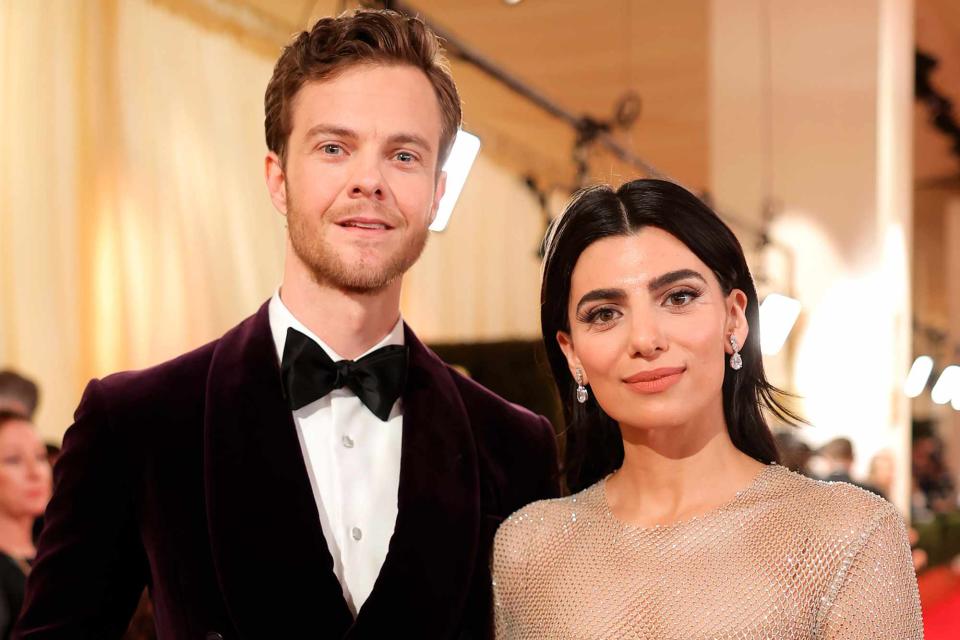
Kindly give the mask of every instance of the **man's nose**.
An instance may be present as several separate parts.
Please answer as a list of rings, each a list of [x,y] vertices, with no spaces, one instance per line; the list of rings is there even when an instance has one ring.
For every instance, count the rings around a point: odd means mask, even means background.
[[[349,195],[354,198],[370,198],[379,200],[385,198],[385,186],[380,159],[372,154],[361,154],[356,158],[353,172],[350,178]]]

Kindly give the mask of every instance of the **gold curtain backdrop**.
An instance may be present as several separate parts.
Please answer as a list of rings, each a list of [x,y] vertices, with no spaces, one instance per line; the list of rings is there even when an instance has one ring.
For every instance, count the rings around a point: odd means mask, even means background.
[[[0,366],[13,366],[39,381],[44,393],[38,423],[46,438],[60,439],[87,380],[116,370],[147,367],[214,338],[256,309],[280,283],[284,240],[283,220],[271,207],[262,178],[264,152],[262,98],[275,57],[225,31],[214,29],[149,0],[82,0],[60,3],[9,0],[0,4],[0,310]],[[475,341],[538,335],[538,243],[544,229],[537,203],[515,176],[483,157],[482,150],[447,231],[432,237],[423,258],[408,277],[403,298],[403,315],[424,339]]]

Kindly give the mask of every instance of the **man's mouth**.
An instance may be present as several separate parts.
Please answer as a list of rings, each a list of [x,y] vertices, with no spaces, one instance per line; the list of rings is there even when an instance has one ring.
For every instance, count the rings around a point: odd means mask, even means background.
[[[366,219],[348,219],[337,222],[336,224],[344,228],[353,228],[377,231],[384,231],[392,229],[393,227],[382,221]]]

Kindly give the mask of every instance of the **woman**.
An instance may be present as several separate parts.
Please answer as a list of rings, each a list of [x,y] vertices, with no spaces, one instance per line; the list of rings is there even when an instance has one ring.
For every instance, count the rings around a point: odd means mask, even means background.
[[[32,532],[35,519],[43,513],[51,493],[51,470],[47,458],[46,447],[27,418],[12,412],[0,411],[0,638],[7,638],[23,602],[26,575],[36,552]]]
[[[493,564],[496,633],[498,638],[813,639],[922,638],[919,599],[903,523],[889,502],[849,485],[816,482],[781,468],[763,409],[785,420],[797,420],[777,402],[777,392],[764,378],[758,339],[758,299],[742,250],[733,233],[699,200],[680,187],[662,180],[637,180],[615,190],[601,186],[581,192],[554,225],[547,239],[541,298],[543,338],[568,419],[566,469],[570,497],[534,503],[508,518],[496,535]]]

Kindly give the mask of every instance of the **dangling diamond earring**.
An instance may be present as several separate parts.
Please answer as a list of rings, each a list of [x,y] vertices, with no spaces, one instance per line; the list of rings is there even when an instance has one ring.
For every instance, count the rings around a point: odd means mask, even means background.
[[[589,396],[586,388],[583,384],[583,375],[582,370],[578,367],[576,370],[576,379],[577,385],[576,395],[577,401],[582,404],[586,402]]]
[[[742,358],[739,352],[739,347],[735,336],[731,335],[730,338],[730,344],[733,351],[729,361],[730,367],[734,370],[739,370],[742,368],[743,364]]]

